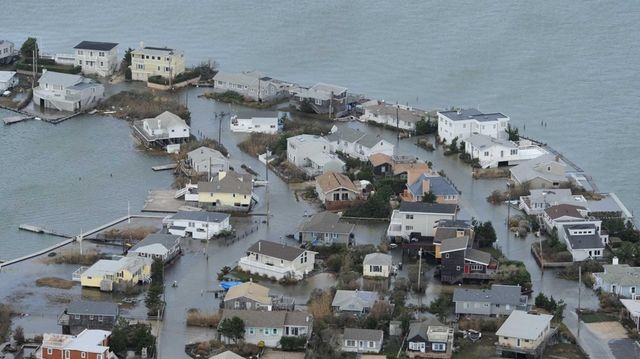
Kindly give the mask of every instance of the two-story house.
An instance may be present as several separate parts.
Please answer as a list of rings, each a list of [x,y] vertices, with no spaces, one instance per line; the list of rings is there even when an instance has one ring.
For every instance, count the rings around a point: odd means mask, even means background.
[[[208,147],[202,146],[187,153],[187,164],[194,172],[199,173],[215,174],[219,172],[228,171],[229,169],[229,160],[219,151]]]
[[[112,75],[118,67],[119,61],[116,48],[118,44],[116,43],[88,41],[82,41],[74,47],[75,66],[81,67],[83,74],[95,74],[99,76],[106,77]]]
[[[461,283],[466,279],[486,280],[491,279],[494,274],[497,267],[497,262],[493,261],[489,253],[478,250],[471,247],[471,241],[468,236],[464,236],[443,240],[440,246],[441,261],[440,274],[440,282],[452,284]]]
[[[415,132],[417,123],[427,117],[427,113],[422,110],[416,109],[412,107],[399,104],[389,104],[379,101],[374,101],[371,103],[363,105],[364,113],[360,118],[361,121],[366,122],[372,122],[392,128],[406,131]]]
[[[407,348],[406,353],[409,358],[450,358],[453,352],[454,332],[453,328],[444,325],[434,318],[429,318],[422,321],[410,323],[409,328],[409,332],[407,336]]]
[[[552,336],[556,329],[551,327],[552,315],[544,314],[530,314],[524,311],[514,310],[509,316],[496,333],[498,340],[496,344],[496,351],[498,355],[506,354],[515,355],[524,355],[529,357],[538,358],[542,357],[544,349],[549,338]]]
[[[363,276],[367,278],[388,278],[393,272],[392,256],[388,254],[384,253],[370,253],[365,256],[363,263]]]
[[[141,120],[137,120],[133,122],[134,135],[141,140],[144,145],[148,147],[155,147],[166,148],[168,152],[172,149],[172,145],[177,144],[179,149],[179,144],[188,141],[190,137],[190,128],[185,121],[178,116],[168,111],[166,111],[153,118],[148,118]]]
[[[271,311],[273,308],[273,301],[271,296],[269,295],[270,289],[254,282],[250,281],[231,287],[226,294],[223,301],[223,306],[225,309],[248,310],[262,310]]]
[[[62,333],[65,334],[77,335],[86,329],[97,329],[111,331],[116,323],[120,314],[118,304],[107,302],[82,301],[77,301],[71,302],[59,317],[58,322],[62,327]]]
[[[90,359],[117,359],[117,356],[110,350],[109,341],[111,335],[111,331],[86,329],[77,335],[54,334],[46,333],[43,335],[42,344],[37,352],[36,357],[44,359],[79,359],[83,358]]]
[[[229,319],[236,317],[243,321],[245,330],[244,337],[244,342],[256,345],[262,342],[267,347],[273,348],[279,346],[280,340],[284,337],[303,337],[308,339],[311,336],[313,328],[313,318],[310,313],[303,311],[262,311],[223,309],[220,324]],[[221,336],[222,341],[229,341],[226,337]]]
[[[33,104],[44,109],[51,109],[60,111],[77,112],[93,108],[104,96],[104,86],[96,81],[77,75],[68,74],[44,70],[42,75],[38,81],[38,85],[33,91]]]
[[[381,330],[368,329],[352,328],[344,328],[342,339],[341,351],[344,352],[367,353],[378,353],[381,351],[384,337],[384,332]]]
[[[473,134],[464,141],[465,145],[464,151],[473,159],[477,159],[481,168],[492,168],[513,165],[542,156],[549,153],[547,151],[528,140],[522,139],[516,143],[503,138],[495,138],[491,136],[480,134]]]
[[[527,297],[522,295],[521,287],[518,285],[503,285],[493,284],[490,289],[454,288],[453,302],[455,303],[455,314],[460,315],[506,316],[515,310],[527,310]]]
[[[13,42],[6,40],[0,40],[0,64],[8,64],[12,63],[17,56],[17,51]]]
[[[344,126],[340,128],[334,126],[329,134],[325,138],[331,143],[331,152],[340,152],[352,158],[358,159],[362,161],[367,161],[372,154],[379,153],[383,153],[392,156],[395,149],[393,144],[385,140],[378,135],[372,135],[360,130]]]
[[[557,188],[569,182],[566,172],[567,165],[561,160],[560,156],[551,154],[546,154],[536,158],[522,162],[516,166],[510,168],[510,179],[517,185],[525,185],[530,189],[544,189]]]
[[[121,290],[141,283],[145,283],[149,281],[151,276],[151,267],[152,261],[150,258],[135,256],[127,256],[116,259],[101,259],[89,268],[81,267],[73,273],[72,279],[81,283],[82,287],[98,288],[102,291],[110,292],[116,290]]]
[[[229,221],[230,215],[226,213],[201,211],[178,211],[177,213],[167,216],[163,221],[168,230],[171,234],[183,237],[190,237],[196,239],[203,239],[208,240],[219,234],[223,231],[228,231],[232,228]]]
[[[435,233],[433,241],[434,247],[434,255],[437,260],[441,260],[441,248],[442,242],[448,239],[467,236],[473,243],[474,235],[474,229],[470,221],[462,220],[439,220],[435,229]]]
[[[425,195],[430,194],[435,196],[435,202],[445,204],[458,204],[459,202],[460,193],[450,180],[448,178],[428,173],[423,173],[417,178],[408,177],[407,188],[401,195],[402,201],[411,202],[419,202],[423,201]],[[408,182],[410,178],[412,181]]]
[[[316,192],[320,201],[324,204],[325,208],[332,210],[347,207],[351,205],[353,201],[358,200],[361,194],[349,177],[343,174],[335,172],[327,172],[315,178],[316,188]]]
[[[343,244],[348,245],[352,241],[355,225],[347,222],[340,221],[340,216],[335,213],[327,211],[323,211],[312,216],[309,221],[305,222],[301,227],[299,233],[299,240],[304,243],[309,243],[313,245],[326,245]]]
[[[318,83],[309,88],[299,87],[291,88],[291,92],[297,109],[301,111],[312,111],[319,114],[328,114],[332,117],[338,117],[347,110],[348,105],[347,100],[347,88],[340,86],[322,83]]]
[[[426,237],[433,237],[435,233],[435,228],[440,220],[452,220],[456,219],[457,205],[453,204],[428,203],[424,202],[401,202],[398,209],[393,210],[389,226],[387,232],[387,236],[391,238],[401,238],[407,240],[411,238]]]
[[[626,264],[619,264],[619,261],[617,257],[613,257],[612,264],[608,265],[603,265],[603,272],[593,273],[594,281],[593,289],[600,289],[605,292],[614,294],[620,297],[635,299],[640,293],[640,267],[633,267]]]
[[[507,138],[506,130],[510,118],[501,113],[483,113],[475,109],[463,109],[459,110],[438,112],[438,135],[441,142],[450,143],[457,137],[458,142],[465,141],[475,133],[486,135],[495,138]]]
[[[291,84],[278,80],[272,78],[257,71],[247,71],[239,73],[231,73],[222,71],[218,71],[213,78],[214,84],[214,91],[219,92],[234,91],[249,99],[260,102],[271,102],[288,96],[288,90]]]
[[[180,51],[165,47],[153,47],[145,46],[141,43],[139,48],[131,51],[131,63],[130,67],[133,81],[147,81],[150,76],[159,76],[165,78],[174,78],[185,71],[185,63],[184,54]]]
[[[520,196],[519,207],[523,211],[528,215],[534,215],[538,216],[543,214],[544,210],[550,207],[563,204],[585,207],[588,201],[581,195],[573,195],[570,189],[561,189],[559,188],[546,190],[540,189],[535,189],[529,190],[530,194],[525,196]]]
[[[251,174],[241,174],[231,170],[224,172],[219,172],[212,178],[210,182],[198,182],[198,202],[203,206],[218,210],[226,210],[249,211],[253,203],[253,182]]]
[[[12,88],[17,85],[18,85],[19,81],[19,79],[16,72],[14,71],[0,71],[0,94],[2,94],[7,90]]]
[[[331,152],[331,145],[329,141],[322,136],[303,134],[287,138],[287,160],[310,176],[314,176],[328,172],[336,172],[341,173],[345,171],[345,163],[336,155]]]
[[[181,236],[171,234],[157,233],[151,233],[142,240],[137,243],[128,251],[128,256],[136,256],[153,259],[153,260],[158,259],[163,261],[163,263],[168,263],[181,253]]]
[[[286,245],[264,240],[260,240],[252,245],[247,251],[247,256],[241,258],[238,263],[240,269],[248,272],[275,278],[280,279],[284,278],[301,279],[308,274],[314,269],[315,259],[316,252],[311,251],[301,248]]]
[[[602,258],[604,254],[605,245],[609,235],[602,235],[600,231],[599,224],[588,222],[577,224],[563,224],[561,227],[561,232],[557,234],[564,239],[568,249],[572,255],[573,261],[582,261],[588,259]]]

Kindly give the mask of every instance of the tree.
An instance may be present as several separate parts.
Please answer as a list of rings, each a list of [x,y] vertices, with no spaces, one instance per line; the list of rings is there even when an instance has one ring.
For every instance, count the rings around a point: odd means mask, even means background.
[[[163,279],[164,271],[164,264],[162,260],[157,258],[153,261],[151,268],[151,282],[157,284],[162,285],[164,282],[164,277]]]
[[[511,127],[510,123],[509,125],[508,123],[507,128],[505,131],[508,135],[508,140],[511,141],[519,141],[520,137],[519,135],[519,131],[517,127]]]
[[[466,146],[464,141],[461,141],[459,145],[459,151],[463,153],[465,152],[465,146]]]
[[[17,326],[14,331],[13,338],[18,346],[24,344],[25,340],[24,331],[23,327],[19,326]]]
[[[434,194],[430,191],[424,193],[422,198],[422,202],[431,203],[436,203],[437,198],[435,194]]]
[[[539,308],[547,308],[549,303],[549,301],[545,294],[541,292],[536,296],[535,301],[535,306]]]
[[[245,328],[245,324],[243,320],[238,317],[234,317],[223,320],[218,328],[218,332],[227,338],[231,339],[235,343],[244,338]]]
[[[128,342],[128,323],[124,318],[120,318],[117,322],[114,327],[109,341],[110,347],[119,357],[123,357],[127,350]]]
[[[24,58],[30,58],[34,57],[34,52],[35,50],[36,59],[39,55],[39,52],[37,43],[37,39],[32,37],[29,37],[22,45],[20,51],[21,56]]]
[[[161,309],[162,301],[161,296],[163,292],[163,287],[160,285],[152,284],[147,291],[147,295],[145,299],[145,304],[148,310],[148,315],[159,315],[160,307]]]
[[[494,228],[490,220],[483,223],[477,222],[479,221],[474,221],[473,224],[476,237],[478,240],[480,247],[488,247],[492,246],[495,241],[497,240],[497,236]]]
[[[437,121],[433,121],[432,122],[430,118],[425,119],[424,117],[417,122],[416,123],[416,133],[417,135],[421,135],[432,134],[437,132]]]

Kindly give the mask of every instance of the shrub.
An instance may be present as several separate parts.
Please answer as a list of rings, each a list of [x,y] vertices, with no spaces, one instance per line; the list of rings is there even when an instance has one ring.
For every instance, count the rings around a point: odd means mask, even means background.
[[[208,313],[202,312],[196,309],[190,309],[187,314],[187,318],[186,323],[187,326],[194,326],[203,327],[216,328],[220,321],[221,317],[219,313]]]
[[[281,338],[280,343],[281,346],[284,351],[294,351],[303,349],[307,341],[306,337],[302,336],[285,336]]]

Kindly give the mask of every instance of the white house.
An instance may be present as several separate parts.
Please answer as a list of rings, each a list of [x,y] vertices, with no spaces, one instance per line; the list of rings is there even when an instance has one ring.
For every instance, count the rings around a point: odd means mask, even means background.
[[[33,90],[33,101],[34,105],[55,110],[73,112],[83,111],[94,107],[104,96],[104,86],[96,81],[81,76],[48,71],[45,69],[38,82],[38,86]]]
[[[310,176],[314,176],[320,174],[328,172],[344,172],[345,168],[345,163],[336,155],[331,153],[331,145],[329,141],[323,137],[312,135],[302,134],[287,138],[287,157],[288,161],[305,172]]]
[[[391,255],[384,253],[371,253],[366,255],[363,261],[363,277],[379,277],[388,278],[393,271],[392,266],[392,259]]]
[[[255,101],[265,101],[270,102],[287,96],[291,84],[278,80],[272,78],[257,71],[247,71],[239,73],[232,73],[220,71],[213,77],[214,85],[214,89],[218,92],[233,91]]]
[[[382,330],[351,328],[345,328],[343,334],[341,350],[344,352],[369,353],[379,353],[382,348],[384,333]]]
[[[83,74],[95,74],[99,76],[106,77],[112,75],[118,67],[119,61],[116,48],[118,43],[86,41],[83,41],[74,47],[75,66],[81,66]]]
[[[178,255],[181,251],[181,236],[172,234],[154,233],[144,238],[128,251],[128,256],[136,256],[154,259],[159,259],[166,263],[170,261]]]
[[[232,132],[251,133],[260,133],[273,134],[277,133],[280,129],[280,119],[277,117],[255,117],[243,119],[236,116],[232,116],[230,123],[230,128]]]
[[[180,211],[172,215],[166,217],[163,222],[167,226],[169,233],[185,237],[190,237],[196,239],[210,239],[224,231],[231,230],[231,226],[229,221],[230,215],[226,213],[217,212],[195,211]]]
[[[601,234],[599,225],[601,221],[597,221],[597,224],[590,222],[575,224],[562,224],[558,236],[564,239],[568,249],[571,253],[574,261],[581,261],[589,259],[603,258],[605,244],[609,237]]]
[[[547,208],[562,204],[574,205],[583,207],[587,205],[587,200],[581,195],[573,195],[570,189],[553,189],[549,190],[537,189],[533,189],[528,196],[520,196],[519,208],[529,215],[542,215]]]
[[[358,290],[337,290],[331,305],[334,312],[357,314],[363,314],[368,313],[379,299],[378,292]]]
[[[415,131],[417,122],[426,118],[427,114],[425,111],[398,104],[388,104],[378,101],[372,101],[373,103],[363,105],[364,113],[360,118],[361,121],[368,122],[374,122],[383,125],[407,131]]]
[[[305,107],[318,114],[329,114],[329,116],[340,116],[347,108],[347,88],[345,87],[323,83],[318,83],[309,88],[301,87],[292,87],[289,91],[294,97],[294,102],[298,110],[306,110]]]
[[[223,172],[229,170],[229,161],[222,153],[209,147],[202,146],[187,153],[187,162],[191,169],[198,173],[208,173],[215,174],[222,171]]]
[[[551,154],[547,154],[521,163],[514,167],[510,168],[510,172],[511,178],[515,184],[521,185],[526,184],[531,189],[559,188],[563,184],[569,182],[566,173],[566,169],[567,165],[557,156]]]
[[[479,163],[482,168],[492,168],[518,164],[520,162],[536,158],[548,153],[547,151],[538,146],[533,144],[528,140],[520,140],[518,143],[501,138],[495,138],[487,135],[479,134],[474,134],[465,140],[465,152],[470,155],[472,159],[478,159]]]
[[[130,67],[132,75],[132,80],[137,81],[147,81],[150,76],[160,76],[164,78],[173,78],[185,71],[185,63],[184,54],[177,50],[165,47],[148,47],[141,43],[139,48],[131,52],[131,63]]]
[[[296,247],[288,246],[265,240],[260,240],[252,245],[247,251],[247,256],[241,258],[238,264],[241,269],[248,272],[275,278],[280,279],[289,277],[295,279],[301,279],[307,274],[311,272],[314,268],[316,252],[311,251]]]
[[[280,345],[280,340],[284,337],[303,337],[308,339],[311,336],[313,328],[313,318],[310,313],[303,311],[261,311],[245,310],[223,309],[220,323],[227,319],[238,317],[244,322],[244,342],[256,345],[262,342],[264,346],[274,348]],[[226,337],[222,336],[222,340],[226,342],[230,341]]]
[[[458,138],[458,143],[463,140],[465,141],[475,133],[486,135],[495,138],[507,138],[506,131],[510,118],[501,113],[483,113],[475,109],[464,109],[455,111],[446,111],[438,112],[438,133],[440,140],[447,143],[451,143],[454,138]]]
[[[0,95],[5,91],[17,85],[19,81],[15,71],[0,71]]]
[[[6,40],[0,40],[0,64],[8,64],[12,62],[17,55],[17,51],[16,51],[14,43],[10,41]]]
[[[444,220],[456,220],[457,204],[448,204],[417,202],[401,202],[399,208],[393,211],[387,233],[387,237],[399,237],[404,239],[408,239],[413,236],[424,236],[431,237],[435,235],[435,229],[439,221]]]
[[[635,299],[640,293],[640,267],[632,267],[627,264],[619,264],[617,257],[614,257],[611,265],[603,265],[603,272],[593,273],[594,281],[594,289],[600,289],[606,292],[614,294],[621,297]]]
[[[552,315],[544,314],[530,314],[524,311],[514,310],[509,316],[496,333],[498,340],[496,344],[496,350],[499,356],[505,353],[513,353],[529,355],[537,358],[542,356],[546,341],[550,338],[553,331],[551,325]]]
[[[166,148],[169,153],[171,149],[171,145],[186,142],[190,137],[190,128],[185,121],[178,116],[168,111],[167,110],[154,118],[150,118],[134,121],[133,126],[135,135],[148,147],[154,146],[159,147]]]
[[[367,161],[372,154],[379,153],[383,153],[393,157],[394,151],[394,145],[379,136],[374,135],[348,127],[344,127],[338,128],[334,126],[331,132],[326,138],[331,144],[331,149],[333,153],[339,151],[351,157],[363,161]]]
[[[316,177],[316,192],[320,201],[324,204],[327,209],[337,209],[338,207],[347,206],[360,197],[360,192],[353,182],[344,174],[333,172],[327,172]]]

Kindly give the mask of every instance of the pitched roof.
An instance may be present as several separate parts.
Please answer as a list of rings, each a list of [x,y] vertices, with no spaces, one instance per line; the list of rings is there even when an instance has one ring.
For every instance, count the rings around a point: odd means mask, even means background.
[[[60,334],[55,334],[45,333],[43,337],[43,348],[57,348],[65,350],[74,350],[92,353],[102,353],[110,348],[107,346],[103,346],[102,342],[110,336],[111,332],[103,330],[90,329],[86,329],[76,336]]]
[[[391,117],[395,119],[397,115],[398,120],[403,121],[410,123],[416,123],[424,118],[427,114],[425,111],[417,109],[411,108],[405,106],[382,103],[378,103],[365,107],[365,110],[370,112],[378,116],[386,116]]]
[[[566,237],[569,242],[571,249],[583,249],[600,248],[604,248],[604,245],[596,228],[595,224],[589,224],[563,225],[564,232]],[[594,230],[594,234],[571,234],[570,231],[574,229],[589,229]]]
[[[489,265],[491,261],[491,256],[489,253],[472,248],[470,248],[466,251],[465,255],[465,259],[470,261],[475,262],[480,264]]]
[[[339,188],[343,188],[353,192],[358,192],[353,182],[345,175],[340,173],[334,172],[328,172],[316,177],[316,183],[319,185],[323,192],[329,192]]]
[[[198,188],[199,192],[212,193],[231,193],[249,195],[252,193],[253,187],[252,176],[249,174],[240,174],[232,170],[224,172],[220,172],[217,176],[212,178],[211,182],[198,182]]]
[[[284,325],[307,326],[311,326],[311,316],[308,312],[298,311],[291,312],[289,311],[260,311],[223,309],[222,316],[221,321],[235,317],[242,319],[245,325],[245,328],[251,327],[258,328],[276,328],[283,327]]]
[[[356,290],[337,290],[332,303],[332,307],[338,307],[338,310],[343,311],[355,311],[359,312],[366,308],[371,308],[379,298],[377,292]]]
[[[189,220],[206,222],[215,223],[219,223],[225,220],[231,216],[226,213],[217,212],[199,211],[180,211],[170,216],[170,219],[177,220]]]
[[[182,237],[176,235],[160,233],[154,233],[150,234],[130,249],[131,252],[138,252],[146,249],[145,247],[156,245],[160,245],[168,250],[174,247],[175,243]]]
[[[86,41],[82,41],[73,48],[78,49],[82,49],[102,51],[109,51],[118,45],[118,43],[104,42]]]
[[[297,247],[283,245],[270,241],[264,240],[260,240],[249,247],[248,252],[258,253],[260,254],[290,261],[295,259],[307,250]]]
[[[423,162],[413,162],[409,163],[405,162],[395,162],[393,165],[393,171],[394,175],[411,172],[416,173],[424,173],[432,171],[427,164]]]
[[[205,146],[201,146],[187,153],[188,158],[195,162],[208,161],[211,159],[214,164],[220,162],[226,162],[227,158],[219,151]]]
[[[209,359],[243,359],[245,358],[231,351],[228,350],[224,352],[210,357]]]
[[[521,287],[516,285],[499,285],[493,284],[490,289],[454,288],[453,302],[479,302],[497,304],[508,304],[516,306],[516,305],[520,304],[521,295]]]
[[[514,310],[496,333],[497,336],[510,337],[532,340],[536,340],[550,323],[553,316],[546,314],[529,314],[523,311]]]
[[[608,264],[603,266],[605,272],[595,273],[593,274],[601,278],[606,283],[612,284],[616,284],[619,286],[640,286],[640,267],[632,267],[627,264],[620,264],[616,265]]]
[[[355,328],[345,328],[344,331],[343,338],[346,339],[360,340],[369,341],[380,341],[383,339],[384,333],[382,330],[367,329]]]
[[[76,301],[70,303],[66,309],[66,313],[71,315],[75,314],[86,315],[117,316],[119,313],[119,309],[118,304],[114,303],[106,302],[101,302],[87,301],[82,300]]]
[[[443,324],[438,320],[434,317],[435,318],[428,318],[424,320],[418,322],[414,322],[410,323],[408,337],[407,335],[407,340],[414,339],[417,335],[425,340],[428,340],[427,333],[429,326],[442,326]]]
[[[463,109],[456,111],[444,111],[438,112],[445,116],[449,119],[453,121],[457,121],[474,120],[481,122],[494,121],[498,121],[496,120],[508,117],[501,113],[483,113],[473,108],[468,109]]]
[[[13,78],[16,74],[16,72],[14,71],[0,71],[0,83],[5,82],[7,82]]]
[[[466,249],[468,245],[469,236],[464,236],[462,237],[452,238],[443,240],[441,244],[441,248],[440,252],[443,253],[452,252]]]
[[[375,167],[379,166],[383,164],[393,164],[392,157],[386,154],[382,153],[375,153],[371,155],[370,155],[368,159],[371,164]]]
[[[438,221],[438,226],[437,224],[438,229],[450,228],[457,229],[472,229],[473,227],[470,222],[471,221],[465,220],[451,220],[445,219],[447,220],[442,220]]]
[[[490,148],[494,146],[501,146],[510,148],[514,149],[518,147],[514,142],[504,139],[499,139],[486,135],[475,133],[465,140],[465,142],[470,144],[474,147],[481,149],[485,149]]]
[[[414,183],[409,186],[409,189],[414,196],[422,196],[425,191],[423,184],[427,180],[429,184],[429,191],[437,196],[458,195],[459,193],[452,183],[447,179],[443,177],[425,174],[422,174]]]
[[[150,121],[154,124],[149,126],[153,127],[156,126],[165,129],[176,126],[183,127],[188,127],[185,121],[175,114],[169,111],[165,111],[153,118],[147,118],[142,121],[149,123]]]
[[[455,214],[457,210],[457,205],[453,204],[427,203],[428,202],[401,202],[399,208],[400,212],[434,213],[432,214]]]
[[[365,257],[363,261],[363,265],[380,265],[391,266],[392,264],[392,256],[388,254],[384,253],[370,253],[365,256]]]
[[[63,88],[67,88],[72,86],[84,80],[82,76],[78,75],[61,73],[52,71],[45,71],[39,79],[39,83],[46,83],[59,85],[63,87]]]
[[[553,162],[559,163],[566,168],[566,164],[559,158],[556,162],[556,157],[550,153],[521,163],[509,169],[512,177],[521,183],[523,183],[536,178],[541,178],[551,182],[566,182],[567,180],[565,174],[559,175],[542,170],[543,169]]]
[[[296,96],[304,98],[310,98],[324,100],[329,100],[333,94],[333,96],[339,96],[343,93],[347,91],[347,88],[345,87],[323,83],[318,83],[309,88],[296,88]]]
[[[224,301],[235,300],[233,299],[244,297],[248,298],[266,305],[270,305],[272,301],[269,295],[270,289],[268,288],[253,282],[246,282],[230,288],[224,297]]]
[[[544,210],[547,215],[552,219],[556,219],[561,217],[566,216],[577,218],[584,218],[582,214],[581,214],[579,210],[586,210],[586,208],[581,206],[572,205],[566,204],[561,204],[552,206]]]
[[[355,227],[354,224],[343,222],[340,221],[340,216],[332,212],[327,211],[323,211],[312,216],[310,220],[302,225],[301,232],[329,233],[348,234],[352,233]]]
[[[335,131],[324,137],[331,142],[344,141],[351,143],[356,143],[360,144],[365,147],[371,148],[375,146],[378,142],[385,141],[378,135],[372,135],[358,129],[354,129],[349,127],[342,127],[335,130]]]

